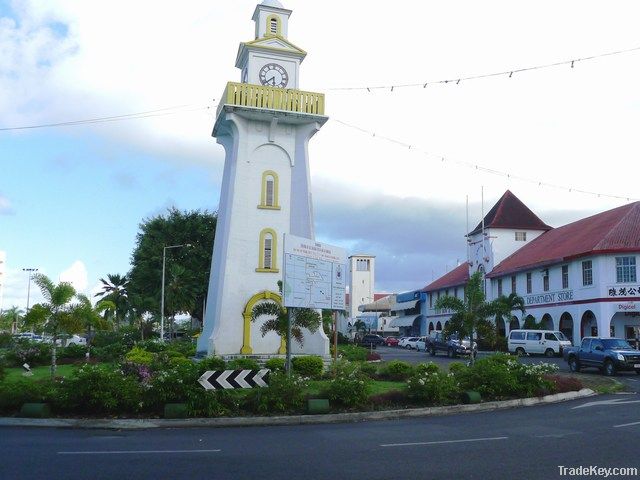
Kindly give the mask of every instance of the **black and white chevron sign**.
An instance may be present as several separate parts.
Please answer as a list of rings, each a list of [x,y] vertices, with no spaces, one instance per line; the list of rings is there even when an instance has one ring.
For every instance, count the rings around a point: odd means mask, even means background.
[[[258,387],[268,387],[269,368],[259,370],[239,370],[207,371],[197,380],[206,390],[229,389],[244,389]]]

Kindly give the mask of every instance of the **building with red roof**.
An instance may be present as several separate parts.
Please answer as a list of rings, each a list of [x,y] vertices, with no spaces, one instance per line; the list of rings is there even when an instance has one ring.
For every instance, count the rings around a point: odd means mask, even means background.
[[[524,316],[515,311],[510,323],[498,325],[498,331],[507,335],[510,329],[521,328],[527,316],[531,316],[550,330],[561,331],[576,345],[584,335],[614,336],[634,340],[640,336],[640,289],[636,269],[640,248],[640,202],[632,203],[585,218],[554,229],[545,223],[511,192],[507,191],[474,229],[467,235],[469,260],[420,290],[426,297],[421,311],[424,318],[421,334],[442,328],[450,317],[448,312],[437,311],[432,307],[437,299],[445,294],[464,298],[464,286],[472,273],[479,270],[485,272],[487,296],[489,300],[514,293],[524,298],[527,310]]]

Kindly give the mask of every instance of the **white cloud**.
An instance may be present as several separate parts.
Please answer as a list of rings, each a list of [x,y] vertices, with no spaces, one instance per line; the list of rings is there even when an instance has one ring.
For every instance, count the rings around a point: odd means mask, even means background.
[[[78,292],[85,293],[88,286],[88,274],[84,263],[77,259],[72,265],[61,273],[58,281],[71,283]]]
[[[0,215],[12,214],[13,210],[12,205],[8,198],[0,194]]]

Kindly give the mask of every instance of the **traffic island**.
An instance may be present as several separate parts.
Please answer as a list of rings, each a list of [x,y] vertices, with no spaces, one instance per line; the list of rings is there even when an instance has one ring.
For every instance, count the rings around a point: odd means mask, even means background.
[[[344,423],[380,420],[389,420],[449,415],[463,413],[491,411],[555,403],[589,397],[596,394],[592,389],[581,389],[583,390],[556,394],[539,397],[487,402],[483,403],[382,411],[310,415],[300,415],[265,417],[236,417],[214,418],[172,419],[71,419],[13,418],[5,417],[0,419],[0,426],[36,427],[98,429],[117,429],[128,430],[162,428],[204,428],[293,425]]]

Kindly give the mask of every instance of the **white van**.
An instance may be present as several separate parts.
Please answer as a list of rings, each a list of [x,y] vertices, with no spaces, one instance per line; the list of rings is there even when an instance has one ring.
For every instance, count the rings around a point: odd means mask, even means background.
[[[508,342],[508,351],[519,355],[532,354],[543,354],[549,357],[562,354],[563,349],[571,346],[571,343],[562,332],[558,331],[542,330],[512,330],[509,335]]]

